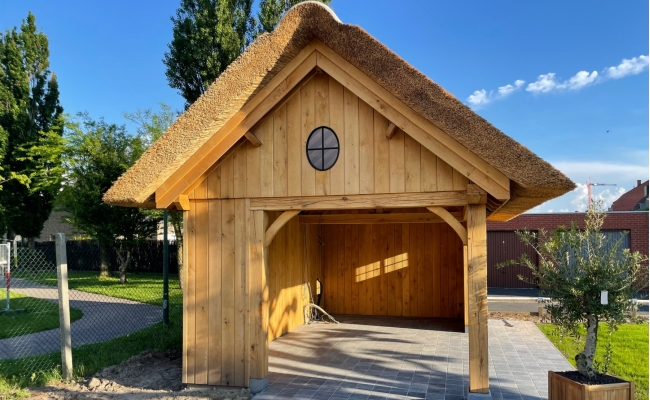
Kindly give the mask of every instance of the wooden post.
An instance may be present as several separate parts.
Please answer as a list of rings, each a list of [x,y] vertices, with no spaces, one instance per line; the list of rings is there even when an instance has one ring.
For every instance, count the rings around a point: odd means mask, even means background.
[[[250,379],[249,384],[251,392],[258,393],[268,386],[268,333],[269,308],[268,267],[268,248],[264,246],[265,233],[269,225],[267,212],[260,210],[250,211],[249,248],[250,306],[250,321],[249,325],[250,333]]]
[[[463,276],[464,282],[463,280],[464,298],[464,319],[465,333],[469,333],[469,303],[468,305],[469,300],[468,281],[468,262],[467,258],[468,252],[466,244],[463,248]]]
[[[486,212],[484,196],[477,196],[477,204],[469,204],[467,225],[468,235],[467,257],[468,275],[469,352],[469,393],[485,394],[489,393],[488,331],[487,316],[488,312],[487,293],[487,253]]]
[[[65,380],[69,380],[73,378],[73,370],[71,348],[70,312],[69,308],[68,279],[66,247],[65,235],[58,232],[55,243],[57,268],[58,287],[60,330],[62,369],[62,376]]]

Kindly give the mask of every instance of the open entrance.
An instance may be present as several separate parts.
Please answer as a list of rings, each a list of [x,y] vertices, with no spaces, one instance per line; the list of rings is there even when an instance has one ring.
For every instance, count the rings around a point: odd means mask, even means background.
[[[348,316],[387,317],[404,317],[405,325],[412,324],[413,318],[423,318],[440,321],[446,328],[462,332],[464,328],[465,283],[463,242],[454,229],[435,214],[425,209],[408,209],[332,211],[305,211],[290,220],[277,232],[268,249],[269,320],[268,325],[268,338],[270,342],[306,322],[305,306],[312,301],[336,317]],[[280,212],[269,212],[269,226],[282,216]],[[460,218],[463,210],[452,208],[446,211]],[[357,319],[365,324],[382,320],[374,318]],[[390,324],[399,324],[400,318],[393,318]]]

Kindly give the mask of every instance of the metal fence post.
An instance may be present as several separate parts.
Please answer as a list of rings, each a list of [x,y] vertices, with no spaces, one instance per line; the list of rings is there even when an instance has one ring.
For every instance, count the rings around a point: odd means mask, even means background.
[[[169,277],[169,261],[168,238],[168,211],[164,209],[163,216],[163,227],[164,231],[163,236],[163,324],[168,326],[169,322],[169,285],[168,281]]]
[[[62,377],[66,380],[72,379],[73,375],[71,344],[70,315],[68,287],[68,278],[67,263],[65,235],[62,233],[57,233],[55,242],[56,252],[59,307],[60,332],[62,367]]]

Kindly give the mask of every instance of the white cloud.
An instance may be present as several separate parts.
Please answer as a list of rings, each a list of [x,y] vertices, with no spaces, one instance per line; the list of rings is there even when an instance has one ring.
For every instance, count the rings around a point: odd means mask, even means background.
[[[491,99],[484,89],[480,90],[477,90],[471,95],[467,98],[467,102],[474,106],[479,106],[487,104],[491,101]]]
[[[540,75],[536,81],[527,86],[526,91],[534,93],[547,93],[556,90],[578,90],[596,82],[599,76],[597,70],[590,73],[586,71],[580,71],[568,80],[562,82],[558,82],[555,77],[556,73],[551,73]]]
[[[509,84],[498,88],[498,93],[501,98],[505,97],[511,94],[520,88],[525,82],[526,81],[520,80],[516,80],[513,85]]]
[[[638,156],[624,157],[625,163],[600,161],[567,161],[563,160],[551,162],[553,166],[561,171],[576,183],[576,189],[560,197],[551,200],[529,211],[533,213],[541,213],[550,210],[559,210],[563,212],[586,211],[588,203],[586,181],[591,178],[591,182],[613,184],[618,186],[592,186],[592,195],[594,200],[602,200],[608,208],[612,202],[637,184],[637,180],[646,181],[650,174],[648,163],[648,152],[639,152]],[[634,153],[631,148],[622,154]]]
[[[536,94],[567,90],[569,91],[578,90],[591,85],[604,82],[610,79],[618,79],[629,76],[639,74],[648,68],[649,62],[649,56],[641,55],[630,59],[623,59],[619,65],[605,68],[600,75],[597,71],[580,71],[567,80],[561,81],[556,78],[556,73],[552,72],[544,74],[538,76],[536,81],[528,84],[525,89],[528,92]],[[476,91],[468,97],[467,102],[476,108],[489,103],[496,99],[505,98],[523,86],[525,82],[522,80],[516,80],[514,84],[509,84],[499,87],[495,95],[492,90],[489,93],[484,89]]]
[[[491,102],[497,99],[501,99],[506,97],[510,95],[521,88],[526,81],[521,80],[517,80],[512,84],[508,84],[504,86],[499,87],[496,94],[492,90],[488,93],[485,89],[477,90],[471,95],[467,98],[467,102],[475,108],[478,108]]]
[[[586,181],[589,173],[592,177],[602,179],[607,177],[620,181],[627,181],[639,179],[647,179],[648,173],[648,164],[642,164],[636,165],[632,164],[612,163],[596,161],[583,162],[575,161],[560,161],[558,162],[552,162],[553,166],[561,171],[566,175],[570,177],[575,181],[578,176],[580,181]]]
[[[605,69],[605,73],[608,78],[615,79],[619,79],[631,75],[635,75],[640,73],[644,71],[648,66],[649,61],[648,56],[641,55],[638,57],[634,57],[630,59],[623,59],[621,63],[617,66],[613,66]]]
[[[612,203],[628,190],[623,187],[621,187],[609,189],[609,188],[599,192],[595,191],[597,187],[592,187],[592,199],[594,202],[601,201],[605,209],[611,208]],[[571,203],[576,211],[585,212],[588,208],[588,189],[586,183],[577,183],[577,188],[573,190],[570,194],[572,198]]]
[[[557,82],[555,80],[555,73],[549,73],[538,76],[537,81],[531,83],[527,86],[526,91],[536,93],[544,93],[549,92],[557,86]]]
[[[578,90],[595,82],[598,78],[598,74],[595,70],[591,74],[586,71],[580,71],[570,79],[557,86],[559,89]]]

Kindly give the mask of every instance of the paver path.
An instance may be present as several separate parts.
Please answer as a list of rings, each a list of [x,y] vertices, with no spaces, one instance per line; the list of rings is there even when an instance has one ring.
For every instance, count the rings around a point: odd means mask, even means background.
[[[85,344],[101,342],[142,329],[162,320],[162,307],[103,295],[73,290],[69,290],[70,307],[81,310],[84,316],[71,324],[72,346],[77,347]],[[0,340],[0,359],[15,358],[49,353],[60,349],[59,328]],[[12,279],[12,291],[31,297],[49,300],[58,303],[58,292],[56,287],[44,285],[22,279]]]
[[[311,399],[319,400],[418,399],[465,399],[468,391],[468,335],[459,332],[463,327],[456,322],[424,319],[411,319],[376,317],[340,316],[341,324],[318,324],[301,327],[271,343],[269,363],[269,388],[256,396],[254,400]],[[498,320],[489,320],[490,384],[493,399],[545,399],[547,395],[547,371],[573,369],[567,361],[531,322],[510,321],[511,327]]]

